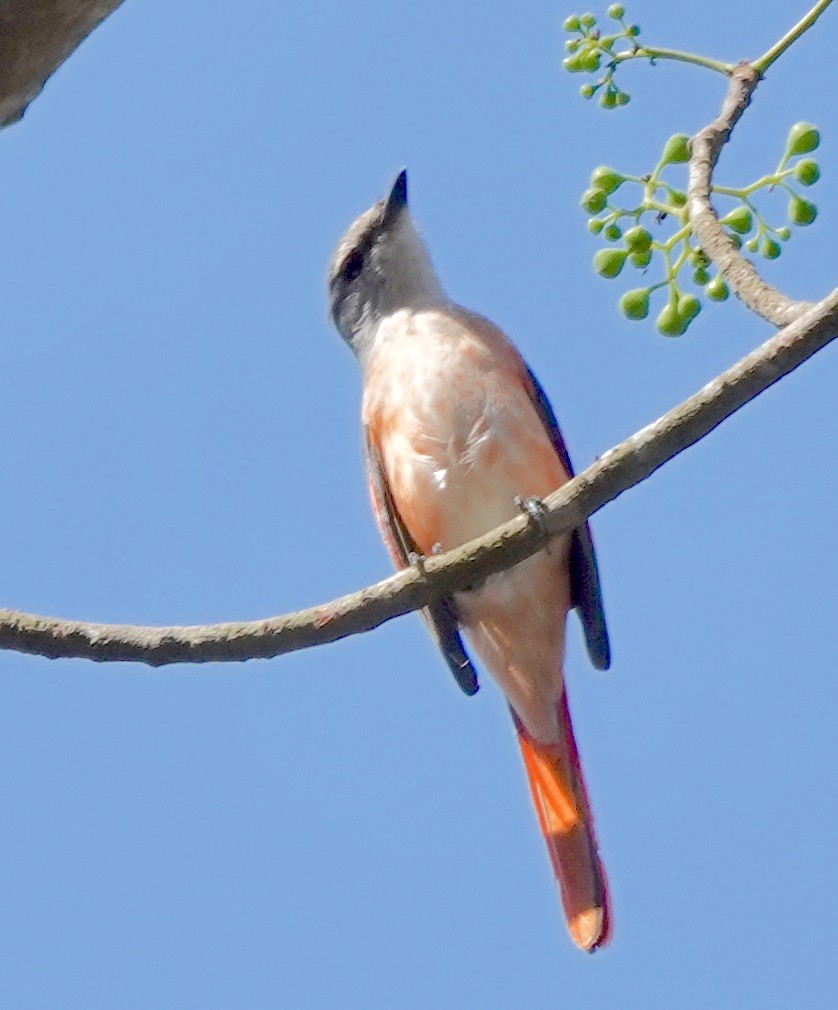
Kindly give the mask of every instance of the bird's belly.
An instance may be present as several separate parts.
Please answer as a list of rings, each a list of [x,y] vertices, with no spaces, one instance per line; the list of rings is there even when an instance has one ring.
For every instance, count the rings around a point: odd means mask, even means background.
[[[499,419],[492,419],[491,412],[460,410],[460,424],[444,424],[445,419],[427,417],[413,430],[392,433],[385,446],[385,465],[399,513],[417,546],[426,554],[438,544],[446,550],[479,536],[517,514],[516,497],[545,496],[568,479],[543,430],[503,411]]]

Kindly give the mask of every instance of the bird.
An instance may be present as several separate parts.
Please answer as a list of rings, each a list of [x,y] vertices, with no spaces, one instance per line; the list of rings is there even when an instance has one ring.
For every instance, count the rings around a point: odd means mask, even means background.
[[[330,319],[356,357],[363,377],[362,420],[365,463],[372,505],[379,530],[396,568],[403,568],[435,552],[455,548],[517,515],[522,507],[536,513],[541,499],[572,478],[572,465],[552,407],[541,385],[509,338],[489,320],[455,303],[446,295],[409,210],[407,170],[400,171],[385,196],[355,219],[338,242],[327,271]],[[552,539],[544,549],[507,570],[427,607],[422,614],[456,681],[467,695],[478,690],[477,673],[462,635],[507,699],[538,821],[559,888],[569,935],[578,947],[589,953],[609,942],[612,920],[609,893],[570,715],[563,671],[567,614],[578,611],[592,665],[601,670],[610,667],[610,650],[597,563],[588,523]]]

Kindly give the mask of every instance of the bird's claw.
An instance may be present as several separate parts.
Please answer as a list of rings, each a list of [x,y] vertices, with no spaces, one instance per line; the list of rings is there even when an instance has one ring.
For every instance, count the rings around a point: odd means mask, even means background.
[[[426,575],[425,562],[425,556],[419,553],[413,551],[409,551],[407,556],[408,564],[413,567],[416,567],[419,572],[423,577]]]
[[[515,505],[523,514],[527,516],[532,524],[537,527],[543,537],[548,540],[548,533],[545,521],[548,510],[543,500],[536,496],[515,496],[514,501]]]

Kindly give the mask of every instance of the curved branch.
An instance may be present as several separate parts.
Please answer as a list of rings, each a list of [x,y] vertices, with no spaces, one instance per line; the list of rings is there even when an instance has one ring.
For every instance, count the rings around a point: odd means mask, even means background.
[[[728,90],[718,117],[693,137],[687,194],[687,206],[691,228],[703,251],[717,266],[732,290],[752,311],[776,326],[785,326],[811,307],[812,303],[792,300],[761,279],[752,264],[742,256],[721,226],[710,199],[713,172],[723,147],[750,101],[761,77],[751,64],[743,61],[732,73]]]
[[[0,128],[21,120],[27,107],[38,95],[49,77],[72,53],[80,44],[123,0],[5,0],[0,7]]]
[[[367,631],[512,566],[539,550],[547,537],[569,531],[620,494],[644,480],[673,457],[705,436],[724,420],[838,336],[838,289],[677,407],[614,448],[562,488],[547,496],[544,520],[535,526],[522,515],[453,551],[434,556],[371,587],[317,607],[284,616],[249,622],[187,627],[143,627],[84,623],[0,610],[0,647],[51,658],[84,658],[101,661],[136,661],[155,666],[181,662],[236,661],[271,657]]]

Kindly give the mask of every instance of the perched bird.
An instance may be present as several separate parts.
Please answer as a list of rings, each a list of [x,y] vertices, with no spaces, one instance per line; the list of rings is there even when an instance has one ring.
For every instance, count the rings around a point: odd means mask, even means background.
[[[414,557],[458,546],[515,516],[523,501],[547,495],[572,477],[571,463],[554,414],[542,388],[509,339],[488,320],[453,303],[444,292],[407,208],[407,172],[400,172],[386,197],[357,218],[340,240],[327,271],[331,319],[360,362],[363,378],[362,418],[368,482],[378,525],[396,567],[406,567]],[[593,544],[587,524],[553,540],[546,549],[480,585],[438,602],[422,612],[457,682],[468,694],[477,690],[477,676],[460,637],[460,629],[508,699],[539,823],[560,889],[569,932],[577,945],[590,952],[608,941],[610,930],[609,898],[570,717],[563,675],[566,614],[578,610],[593,666],[606,670],[611,660]]]

